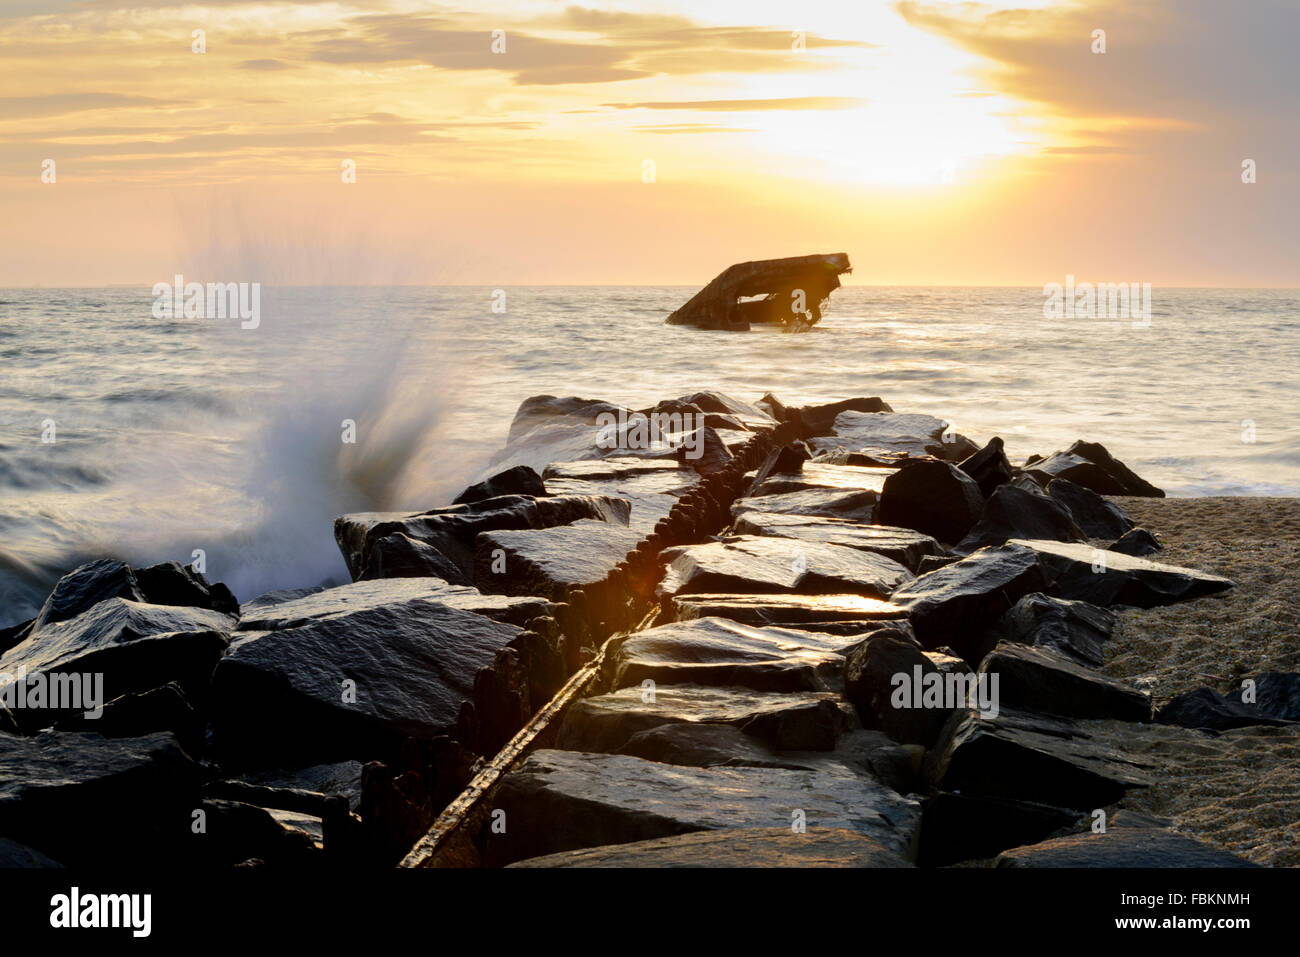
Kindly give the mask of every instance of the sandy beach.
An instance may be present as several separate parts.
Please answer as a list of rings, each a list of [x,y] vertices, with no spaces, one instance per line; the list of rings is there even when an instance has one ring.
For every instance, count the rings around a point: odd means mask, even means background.
[[[1162,608],[1121,612],[1121,624],[1108,648],[1105,674],[1139,683],[1153,694],[1157,708],[1174,696],[1205,686],[1224,693],[1239,687],[1242,678],[1269,671],[1300,671],[1300,617],[1294,603],[1295,580],[1300,571],[1300,498],[1115,498],[1139,524],[1154,532],[1165,547],[1157,560],[1229,576],[1238,586],[1222,595]],[[1153,788],[1128,793],[1124,806],[1171,818],[1179,829],[1240,854],[1261,865],[1300,866],[1300,730],[1253,727],[1213,736],[1170,727],[1144,737],[1138,753],[1163,758],[1164,774]],[[1116,724],[1115,738],[1132,741]]]

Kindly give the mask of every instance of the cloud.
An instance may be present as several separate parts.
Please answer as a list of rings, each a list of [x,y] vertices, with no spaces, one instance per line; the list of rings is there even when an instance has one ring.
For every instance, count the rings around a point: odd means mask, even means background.
[[[0,97],[0,117],[7,119],[44,116],[53,116],[86,111],[127,107],[150,108],[175,105],[177,101],[166,100],[149,97],[107,93],[62,93],[31,96]]]
[[[294,69],[293,65],[277,59],[255,59],[243,61],[238,68],[245,69],[263,71],[276,71],[288,69]]]
[[[655,134],[696,134],[756,132],[754,129],[705,124],[681,123],[679,124],[666,124],[634,127],[634,131]]]
[[[764,99],[735,99],[672,101],[657,101],[602,104],[607,107],[623,110],[641,109],[660,110],[687,110],[711,112],[739,112],[793,110],[836,110],[851,109],[865,104],[867,100],[861,98],[822,96]]]

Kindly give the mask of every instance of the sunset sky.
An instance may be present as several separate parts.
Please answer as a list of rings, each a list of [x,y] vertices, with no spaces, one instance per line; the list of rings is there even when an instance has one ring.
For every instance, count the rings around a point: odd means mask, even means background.
[[[274,283],[701,284],[733,261],[817,252],[848,251],[857,284],[1039,285],[1064,279],[1168,285],[1300,286],[1300,29],[1295,0],[1163,0],[1012,4],[790,0],[636,0],[593,7],[537,0],[451,5],[401,0],[266,2],[259,0],[0,0],[0,286],[152,284],[182,272],[188,279]],[[1255,160],[1257,183],[1242,183],[1243,160]],[[206,53],[192,52],[194,30],[205,30]],[[42,183],[42,163],[53,159],[57,181]],[[355,162],[356,183],[342,182],[344,160]],[[1106,53],[1092,52],[1097,29],[1105,31]],[[505,52],[493,53],[493,31],[504,31]]]

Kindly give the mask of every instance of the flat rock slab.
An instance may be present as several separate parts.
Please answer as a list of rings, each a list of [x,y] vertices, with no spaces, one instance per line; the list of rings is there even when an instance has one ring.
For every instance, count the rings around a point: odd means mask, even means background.
[[[847,627],[839,633],[846,633],[856,630],[867,630],[878,622],[907,618],[906,610],[893,602],[853,594],[841,595],[780,595],[703,594],[676,596],[671,600],[674,618],[679,621],[688,621],[706,617],[719,617],[754,626],[815,627],[819,629],[841,624]]]
[[[370,551],[376,541],[396,533],[434,548],[467,575],[472,574],[474,540],[479,532],[506,529],[543,528],[569,524],[580,519],[592,519],[627,526],[631,507],[627,500],[601,495],[552,495],[545,497],[507,495],[490,499],[417,513],[353,513],[334,519],[335,538],[353,579],[360,578],[370,564]]]
[[[1110,827],[1104,832],[1075,834],[1005,851],[996,858],[996,867],[1128,868],[1252,868],[1256,865],[1228,851],[1217,848],[1168,829],[1151,827]]]
[[[733,518],[746,511],[760,511],[769,513],[834,518],[866,524],[872,523],[878,496],[876,492],[867,490],[838,490],[810,489],[738,499],[732,506]]]
[[[475,546],[475,580],[482,590],[511,595],[536,595],[560,601],[570,586],[587,586],[602,580],[640,542],[641,534],[632,528],[598,521],[581,520],[570,525],[545,529],[484,532],[479,534]]]
[[[861,524],[840,519],[757,511],[746,511],[736,516],[733,527],[736,534],[787,538],[850,547],[884,556],[914,571],[924,556],[945,554],[943,547],[931,536],[909,529],[893,526]]]
[[[842,652],[856,640],[785,628],[757,628],[720,618],[706,618],[664,625],[633,634],[619,645],[612,658],[615,688],[635,686],[648,679],[660,684],[692,684],[741,686],[762,691],[821,691],[842,689],[844,660]]]
[[[175,681],[189,690],[202,691],[218,659],[225,653],[234,619],[224,614],[206,609],[146,604],[116,597],[102,601],[73,618],[45,624],[0,657],[0,672],[16,678],[23,672],[26,680],[7,687],[1,700],[14,711],[14,719],[28,732],[93,709],[85,696],[98,694],[101,705],[114,698],[151,689]],[[26,685],[26,706],[14,705],[21,691],[19,685]],[[38,706],[33,697],[38,687],[45,687],[43,702]],[[103,675],[92,680],[88,688],[85,680],[92,675]]]
[[[294,763],[299,766],[347,759],[366,760],[390,757],[405,736],[432,738],[454,727],[464,702],[473,699],[476,672],[492,663],[495,655],[521,633],[520,627],[450,606],[436,597],[422,596],[402,601],[358,603],[355,609],[335,603],[322,615],[289,619],[277,630],[243,631],[213,674],[214,730],[222,754],[255,765]],[[325,592],[298,601],[318,605]],[[393,579],[383,584],[419,581],[414,579]]]
[[[631,687],[577,701],[566,712],[556,744],[562,750],[618,753],[635,734],[666,724],[702,723],[731,725],[779,750],[832,750],[840,734],[857,726],[856,716],[839,695],[822,692],[761,692],[739,687],[713,687],[697,685],[665,685],[652,688]]]
[[[1107,719],[1146,722],[1151,721],[1151,702],[1149,696],[1118,680],[1103,676],[1049,649],[1009,642],[998,645],[981,663],[978,673],[991,679],[996,675],[998,700],[1002,706],[1078,718]]]
[[[759,536],[734,536],[718,542],[667,549],[660,553],[660,560],[667,562],[667,572],[657,591],[661,598],[681,594],[730,592],[824,594],[857,594],[886,599],[896,588],[914,577],[904,566],[877,553],[808,541]]]
[[[765,497],[802,491],[851,493],[869,491],[879,494],[886,480],[895,470],[890,468],[842,465],[812,462],[804,462],[799,472],[774,472],[748,494],[752,497]],[[756,477],[756,472],[746,477]]]
[[[835,417],[832,436],[811,439],[809,445],[819,452],[841,447],[851,452],[866,449],[880,449],[898,453],[906,452],[910,456],[932,455],[941,458],[960,461],[979,449],[963,437],[957,436],[960,441],[944,442],[944,434],[948,427],[948,422],[928,415],[908,413],[868,413],[845,411]]]
[[[80,566],[59,579],[33,621],[33,630],[78,616],[100,602],[112,598],[119,598],[140,603],[148,601],[132,569],[123,562],[113,559],[100,559]]]
[[[910,862],[866,835],[842,828],[815,828],[799,834],[785,828],[743,828],[697,832],[646,841],[565,852],[518,862],[509,866],[523,868],[895,868],[914,866]]]
[[[333,588],[309,591],[305,594],[288,596],[283,600],[247,606],[238,626],[238,632],[280,630],[298,627],[310,622],[341,618],[365,611],[413,601],[438,604],[477,614],[503,622],[522,626],[531,619],[551,614],[554,606],[544,598],[484,594],[471,586],[452,585],[438,578],[401,578],[358,582]]]
[[[1128,788],[1148,786],[1153,767],[1137,762],[1090,737],[1084,727],[1066,718],[1001,709],[996,716],[973,710],[953,714],[934,748],[926,754],[925,776],[934,787],[969,795],[1011,799],[1082,810],[1104,807],[1120,799]]]
[[[1096,605],[1148,608],[1171,604],[1221,592],[1235,586],[1234,582],[1224,577],[1121,553],[1094,548],[1088,545],[1039,540],[1014,539],[1009,544],[1034,550],[1052,580],[1052,590],[1061,597],[1089,602]]]
[[[506,811],[507,833],[490,836],[484,863],[502,864],[570,850],[666,837],[687,832],[741,828],[790,828],[800,811],[808,829],[841,828],[866,835],[907,861],[914,861],[920,820],[920,805],[865,777],[846,772],[750,768],[692,768],[667,765],[628,756],[546,750],[535,752],[504,780],[494,799],[494,807]]]
[[[670,511],[678,498],[698,482],[699,474],[692,468],[683,466],[673,459],[654,459],[623,457],[613,457],[599,460],[553,463],[543,473],[548,489],[554,494],[579,495],[601,495],[628,500],[632,506],[628,526],[641,533],[647,532]]]
[[[982,652],[982,631],[1026,594],[1043,590],[1048,582],[1034,549],[1010,544],[979,550],[967,557],[922,576],[897,590],[891,599],[907,611],[918,639],[927,649],[948,645],[969,661],[977,662]]]
[[[45,732],[29,738],[0,734],[0,832],[39,850],[66,866],[102,866],[108,861],[155,862],[181,856],[174,851],[190,834],[190,813],[199,800],[200,769],[169,734],[159,733],[133,738],[107,739],[96,734]]]

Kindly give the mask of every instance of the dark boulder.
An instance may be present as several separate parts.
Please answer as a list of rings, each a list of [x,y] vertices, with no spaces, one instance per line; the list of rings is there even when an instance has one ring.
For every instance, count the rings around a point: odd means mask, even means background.
[[[468,487],[453,500],[453,505],[472,503],[505,495],[545,496],[547,492],[541,476],[533,469],[526,465],[519,465],[504,470]]]
[[[1112,636],[1119,618],[1108,609],[1084,602],[1053,598],[1037,592],[1023,597],[990,627],[986,640],[984,655],[1000,641],[1014,642],[1055,651],[1082,665],[1096,668],[1103,664],[1102,646]]]
[[[887,629],[871,636],[848,652],[845,670],[845,694],[856,708],[864,727],[881,730],[899,742],[927,747],[933,744],[952,712],[953,707],[918,707],[909,687],[912,683],[925,680],[925,676],[940,676],[940,671],[915,643],[904,640]]]
[[[1063,478],[1103,495],[1124,495],[1150,497],[1164,497],[1164,492],[1139,477],[1121,462],[1117,460],[1100,444],[1078,440],[1065,450],[1056,452],[1043,459],[1026,466],[1026,470],[1045,484],[1054,479]]]
[[[1082,814],[1078,810],[1026,801],[939,791],[924,801],[918,864],[923,867],[941,867],[965,861],[990,858],[1006,849],[1043,840],[1062,829],[1079,823]]]
[[[993,437],[982,449],[958,463],[958,468],[972,478],[977,484],[983,497],[988,499],[998,487],[1011,481],[1013,476],[1012,468],[1004,450],[1004,441],[999,437]]]
[[[925,414],[843,411],[836,416],[830,436],[814,438],[808,443],[816,453],[841,448],[848,452],[866,452],[874,456],[878,453],[906,453],[909,457],[930,456],[952,462],[964,460],[979,449],[966,437],[950,431],[948,422]]]
[[[1087,488],[1064,479],[1056,479],[1047,484],[1047,492],[1056,501],[1068,509],[1075,522],[1088,537],[1113,539],[1124,534],[1135,525],[1123,509]],[[1039,536],[1021,536],[1026,537],[1043,537]]]
[[[1155,719],[1159,723],[1218,732],[1249,726],[1290,726],[1300,722],[1300,673],[1264,673],[1254,679],[1253,702],[1244,689],[1221,695],[1208,688],[1203,688],[1177,696],[1160,709]]]
[[[980,549],[967,557],[914,580],[896,591],[891,600],[906,610],[921,645],[932,649],[947,644],[968,661],[977,662],[982,650],[982,632],[1026,594],[1044,589],[1048,582],[1033,550],[1012,544]]]
[[[1139,765],[1127,756],[1091,739],[1076,723],[1067,718],[1019,712],[1004,708],[995,715],[975,710],[953,714],[935,747],[926,754],[925,777],[934,787],[967,795],[1010,799],[1088,811],[1114,803],[1130,788],[1149,786],[1153,768]]]
[[[195,757],[201,754],[206,720],[192,705],[179,685],[171,683],[142,693],[121,696],[105,704],[99,718],[93,718],[82,715],[66,719],[58,724],[57,730],[95,733],[111,738],[136,737],[159,731],[171,732],[185,751]]]
[[[336,518],[334,528],[336,541],[355,580],[369,567],[370,552],[377,541],[395,533],[430,546],[470,577],[473,572],[473,553],[476,536],[481,532],[507,529],[546,528],[568,524],[583,519],[594,519],[627,526],[631,506],[627,500],[602,496],[555,495],[544,498],[508,495],[412,515],[397,513],[355,513]]]
[[[881,524],[910,528],[932,536],[942,542],[954,543],[962,540],[976,523],[984,506],[984,501],[974,480],[951,464],[944,462],[919,462],[900,469],[884,482],[878,509]]]
[[[44,626],[74,618],[101,602],[115,597],[137,602],[147,601],[131,568],[123,562],[113,559],[101,559],[80,566],[60,579],[36,616],[30,633]]]
[[[1140,557],[1146,557],[1157,553],[1162,550],[1162,546],[1152,533],[1142,528],[1133,528],[1109,546],[1109,550]]]
[[[1151,702],[1149,696],[1120,681],[1100,675],[1049,649],[1006,641],[998,646],[980,664],[979,673],[997,681],[996,688],[1000,704],[1014,709],[1088,719],[1110,719],[1143,722],[1151,720]]]
[[[809,436],[822,436],[832,434],[837,416],[846,411],[869,414],[874,413],[892,413],[893,409],[880,397],[859,397],[831,403],[801,407],[796,410],[800,421]]]
[[[456,585],[472,585],[473,581],[462,569],[431,545],[411,538],[399,532],[394,532],[373,542],[370,546],[366,566],[357,580],[364,581],[380,579],[409,577],[420,578],[435,577]]]
[[[1189,869],[1216,868],[1252,868],[1256,865],[1228,851],[1212,846],[1168,828],[1142,822],[1126,823],[1132,816],[1120,811],[1102,832],[1085,831],[1007,850],[998,856],[994,866],[1001,868],[1014,867],[1095,868],[1166,868]]]
[[[1075,523],[1069,510],[1046,495],[1027,491],[1010,485],[1004,485],[997,488],[985,504],[977,523],[952,550],[959,555],[967,555],[983,547],[1003,544],[1012,538],[1027,538],[1074,542],[1084,540],[1085,535]]]
[[[135,576],[147,602],[159,605],[186,606],[209,609],[229,615],[239,615],[239,603],[224,583],[209,583],[203,574],[174,560],[135,570]]]
[[[1094,548],[1086,544],[1016,539],[1009,543],[1034,550],[1052,583],[1050,590],[1058,596],[1104,606],[1157,607],[1219,593],[1235,586],[1231,580],[1192,569],[1154,562],[1147,559]]]
[[[31,847],[69,867],[103,867],[107,861],[128,861],[135,865],[179,864],[185,860],[182,847],[191,827],[191,816],[199,801],[200,769],[169,734],[160,733],[134,738],[109,739],[96,735],[45,731],[33,737],[0,736],[0,833]]]

